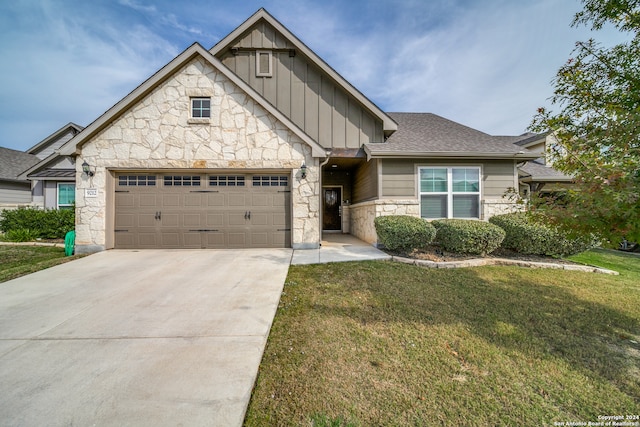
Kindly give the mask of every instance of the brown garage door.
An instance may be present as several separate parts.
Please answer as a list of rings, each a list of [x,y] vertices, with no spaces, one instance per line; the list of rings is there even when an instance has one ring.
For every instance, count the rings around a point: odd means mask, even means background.
[[[288,175],[263,174],[241,175],[237,174],[131,174],[116,174],[115,213],[115,247],[125,249],[168,248],[243,248],[266,247],[291,247],[290,220],[290,182]]]

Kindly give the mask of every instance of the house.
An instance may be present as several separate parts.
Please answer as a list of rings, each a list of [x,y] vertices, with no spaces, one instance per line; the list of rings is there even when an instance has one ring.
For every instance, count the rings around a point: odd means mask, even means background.
[[[549,150],[552,149],[557,142],[553,133],[550,132],[542,134],[535,134],[528,138],[515,142],[515,144],[523,148],[536,152],[543,153],[541,157],[528,162],[519,168],[521,194],[526,197],[531,193],[547,194],[556,192],[560,192],[572,187],[573,178],[553,168],[553,160],[549,154]]]
[[[5,209],[14,209],[18,207],[30,205],[31,201],[31,183],[26,179],[18,177],[22,171],[35,165],[39,160],[35,155],[7,148],[0,147],[0,210]]]
[[[428,218],[455,217],[485,220],[512,207],[502,196],[510,188],[518,187],[518,166],[541,155],[502,137],[492,136],[432,114],[386,113],[348,82],[265,10],[261,9],[209,50],[193,44],[60,148],[59,155],[75,158],[76,184],[76,252],[90,252],[113,248],[230,248],[269,247],[318,248],[324,232],[350,233],[375,245],[374,217],[381,215],[408,214]]]
[[[68,123],[26,151],[28,153],[37,157],[38,162],[30,167],[23,170],[18,178],[31,181],[31,205],[48,209],[72,209],[75,201],[75,157],[59,155],[58,150],[84,128],[74,123]]]

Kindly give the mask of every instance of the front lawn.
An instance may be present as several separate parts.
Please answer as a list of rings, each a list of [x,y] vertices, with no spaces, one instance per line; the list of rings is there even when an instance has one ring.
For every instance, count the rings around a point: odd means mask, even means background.
[[[586,261],[592,265],[606,258],[604,267],[620,270],[620,276],[553,270],[535,270],[513,267],[487,267],[468,269],[429,269],[389,262],[341,263],[291,267],[261,365],[258,379],[245,421],[246,426],[297,425],[335,426],[440,425],[552,425],[556,422],[597,422],[600,415],[632,415],[640,413],[640,257],[614,252],[590,252]]]
[[[50,267],[75,259],[81,256],[65,257],[64,248],[37,246],[0,245],[0,283]]]

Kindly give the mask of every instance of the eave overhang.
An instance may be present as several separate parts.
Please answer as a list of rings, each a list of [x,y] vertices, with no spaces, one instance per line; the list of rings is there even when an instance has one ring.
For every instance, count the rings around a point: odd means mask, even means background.
[[[438,152],[416,151],[405,151],[401,152],[395,151],[377,151],[372,152],[366,144],[364,148],[368,160],[375,158],[430,158],[453,159],[497,159],[532,160],[539,158],[539,154],[533,153],[503,153],[471,152]]]

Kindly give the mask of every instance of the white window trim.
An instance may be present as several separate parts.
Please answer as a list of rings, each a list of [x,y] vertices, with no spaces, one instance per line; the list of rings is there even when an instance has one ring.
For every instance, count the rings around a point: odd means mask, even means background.
[[[447,195],[447,219],[453,218],[453,195],[478,195],[478,217],[459,217],[455,219],[473,219],[478,220],[482,218],[482,189],[483,171],[481,166],[475,165],[456,165],[452,166],[434,165],[422,165],[418,167],[417,180],[418,200],[420,212],[420,216],[422,217],[421,205],[423,195],[431,195],[438,196]],[[422,169],[447,169],[447,192],[422,192],[421,187],[420,178]],[[454,194],[452,187],[453,169],[477,169],[479,179],[477,192],[455,192]],[[424,218],[430,220],[443,219],[445,218]]]
[[[272,77],[273,67],[272,52],[265,50],[256,50],[256,77]],[[260,58],[262,54],[268,54],[268,72],[260,72]]]
[[[59,209],[62,207],[64,208],[67,207],[71,207],[74,205],[72,204],[62,204],[62,206],[59,202],[60,198],[60,186],[63,185],[73,185],[74,187],[74,193],[76,189],[76,187],[75,183],[71,182],[58,182],[56,186],[56,208]],[[75,201],[75,196],[74,199]]]
[[[190,96],[190,115],[189,122],[198,123],[207,123],[210,121],[211,113],[211,97],[207,96]],[[194,117],[194,101],[197,100],[205,100],[205,99],[210,101],[209,108],[209,117]]]

